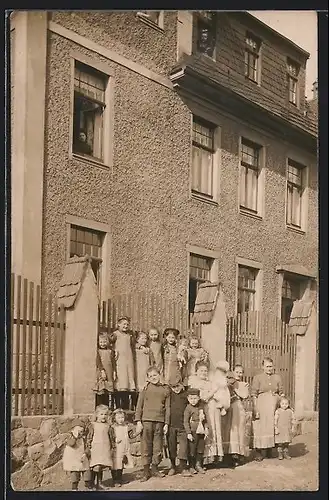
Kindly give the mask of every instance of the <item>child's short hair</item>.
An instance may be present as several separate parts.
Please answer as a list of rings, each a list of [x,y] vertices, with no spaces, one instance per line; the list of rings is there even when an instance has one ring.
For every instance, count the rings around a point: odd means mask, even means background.
[[[116,415],[123,415],[126,420],[126,412],[121,408],[116,408],[118,409],[114,410],[111,416],[112,417],[112,421],[114,424],[115,420]]]
[[[196,373],[201,366],[202,368],[202,366],[207,368],[208,371],[209,369],[209,363],[208,363],[205,361],[200,360],[199,362],[198,360],[195,366],[195,371]]]
[[[264,357],[262,362],[262,366],[264,366],[265,362],[272,363],[273,365],[273,359],[267,356],[265,357]]]
[[[158,374],[160,374],[159,370],[158,369],[155,365],[151,366],[147,369],[146,375],[148,376],[150,373],[155,372]]]
[[[192,333],[188,338],[189,344],[190,344],[192,340],[196,340],[197,341],[199,346],[201,346],[201,342],[199,337],[196,334]]]
[[[126,322],[130,323],[130,318],[127,316],[123,316],[119,318],[118,318],[117,322],[118,324],[122,322],[123,321],[128,321]]]
[[[137,341],[141,336],[145,335],[143,336],[146,336],[146,338],[148,338],[148,334],[144,331],[138,331],[137,333],[136,331],[136,335]]]
[[[195,396],[193,395],[200,397],[200,390],[196,388],[189,388],[187,391],[187,397],[190,396]]]
[[[282,401],[287,401],[288,405],[290,405],[290,402],[288,397],[284,396],[280,396],[279,399],[279,406]]]
[[[152,326],[151,326],[148,331],[149,332],[153,330],[156,331],[160,336],[160,331],[158,327]]]
[[[174,328],[166,328],[164,331],[164,337],[167,337],[169,333],[173,333],[177,339],[177,337],[178,337],[180,333],[178,329]]]
[[[106,339],[109,343],[109,338],[107,333],[103,332],[100,332],[98,335],[98,339]]]
[[[97,406],[96,407],[93,416],[93,420],[94,422],[97,418],[98,413],[102,411],[107,411],[109,417],[110,413],[110,411],[108,406],[101,404]]]

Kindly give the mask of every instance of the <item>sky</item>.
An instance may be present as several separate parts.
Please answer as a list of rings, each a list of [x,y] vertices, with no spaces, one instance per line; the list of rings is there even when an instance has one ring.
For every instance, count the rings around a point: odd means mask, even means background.
[[[248,11],[253,15],[286,37],[305,50],[310,53],[310,57],[307,62],[306,73],[306,94],[308,98],[312,98],[312,83],[317,80],[317,15],[316,11],[288,11],[264,10],[262,11]]]

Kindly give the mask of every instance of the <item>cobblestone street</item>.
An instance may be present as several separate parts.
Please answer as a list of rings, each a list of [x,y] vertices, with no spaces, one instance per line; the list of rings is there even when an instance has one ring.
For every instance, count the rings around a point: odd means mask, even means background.
[[[267,459],[260,463],[252,461],[234,470],[226,468],[208,470],[204,476],[197,475],[191,478],[184,478],[180,475],[161,479],[151,479],[146,483],[140,483],[136,478],[136,474],[126,476],[127,483],[120,489],[133,491],[142,490],[189,490],[248,491],[252,490],[271,491],[316,491],[318,487],[318,436],[316,430],[296,437],[291,446],[291,452],[292,460],[279,461],[277,458]],[[70,490],[69,480],[67,483],[56,486],[52,485],[42,488],[42,490]],[[104,485],[109,487],[109,491],[113,491],[118,488],[111,488],[106,475]]]

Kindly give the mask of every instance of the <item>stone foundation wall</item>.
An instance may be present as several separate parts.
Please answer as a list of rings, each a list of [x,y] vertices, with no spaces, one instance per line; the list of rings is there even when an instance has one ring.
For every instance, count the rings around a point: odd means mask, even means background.
[[[11,482],[13,489],[17,491],[24,490],[31,490],[47,484],[58,484],[63,483],[66,473],[62,468],[62,457],[67,438],[71,429],[76,425],[90,421],[91,415],[76,415],[71,417],[63,416],[47,416],[13,417],[11,421]],[[140,437],[131,440],[131,452],[133,456],[136,468],[140,468]],[[132,415],[129,415],[127,419],[132,420]],[[135,427],[130,421],[129,426]]]

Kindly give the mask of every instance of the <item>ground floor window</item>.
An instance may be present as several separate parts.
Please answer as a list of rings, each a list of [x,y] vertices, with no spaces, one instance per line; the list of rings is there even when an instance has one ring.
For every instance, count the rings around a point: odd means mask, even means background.
[[[283,281],[282,287],[281,304],[281,318],[285,323],[289,323],[292,310],[293,306],[295,300],[301,300],[301,279],[284,276]]]
[[[91,265],[98,285],[100,285],[100,269],[102,262],[102,249],[105,233],[84,227],[75,225],[71,225],[70,230],[70,257],[78,256],[81,257],[87,255],[91,257]]]
[[[238,294],[237,313],[243,313],[257,310],[256,309],[256,280],[259,270],[254,268],[238,265]]]
[[[214,259],[200,255],[195,254],[191,253],[189,263],[189,299],[188,303],[189,313],[192,314],[194,310],[198,289],[201,283],[204,283],[211,280],[210,273],[211,275],[211,269]]]

